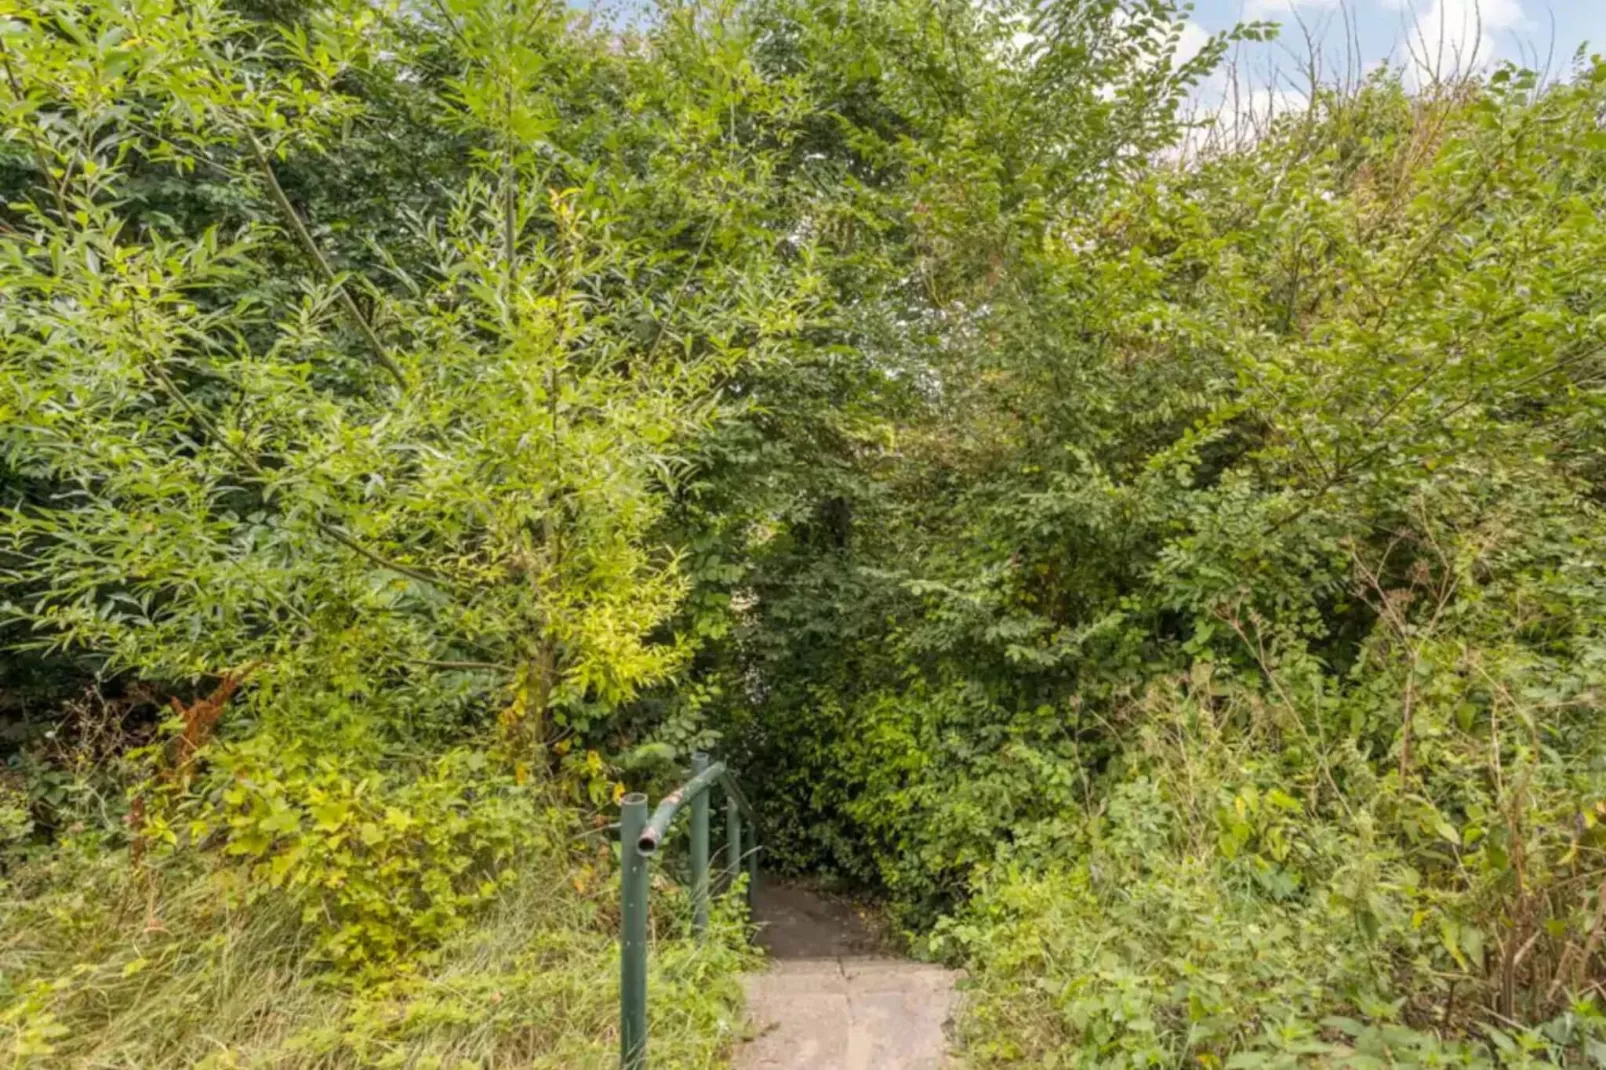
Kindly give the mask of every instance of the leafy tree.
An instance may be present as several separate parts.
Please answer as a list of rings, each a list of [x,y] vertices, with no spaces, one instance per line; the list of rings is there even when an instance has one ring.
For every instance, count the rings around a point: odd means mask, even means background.
[[[785,330],[800,293],[794,270],[736,246],[742,223],[716,219],[723,258],[715,265],[641,245],[623,219],[657,213],[636,155],[683,158],[709,137],[698,112],[649,84],[663,114],[623,123],[629,150],[554,142],[558,103],[533,90],[549,69],[602,68],[576,95],[632,81],[631,60],[611,57],[601,36],[557,33],[569,16],[557,9],[451,8],[423,56],[453,127],[471,148],[472,162],[438,217],[399,205],[408,257],[374,246],[379,281],[339,268],[323,236],[278,180],[283,160],[327,151],[364,118],[365,100],[341,91],[349,72],[402,85],[423,76],[369,12],[329,9],[266,39],[220,6],[36,6],[6,41],[16,75],[7,123],[38,158],[38,180],[8,235],[7,465],[41,491],[7,512],[13,578],[31,594],[12,608],[31,622],[42,647],[93,650],[107,667],[173,681],[254,671],[257,695],[282,707],[357,700],[427,710],[462,690],[467,672],[513,688],[505,726],[540,743],[550,713],[580,725],[672,671],[683,653],[653,636],[681,592],[674,551],[653,545],[651,530],[679,473],[675,447],[715,420],[718,384]],[[155,218],[130,219],[130,160],[227,175],[253,204],[245,220],[186,233]],[[763,158],[737,148],[709,183],[740,184]],[[751,104],[759,116],[786,103],[771,94]]]

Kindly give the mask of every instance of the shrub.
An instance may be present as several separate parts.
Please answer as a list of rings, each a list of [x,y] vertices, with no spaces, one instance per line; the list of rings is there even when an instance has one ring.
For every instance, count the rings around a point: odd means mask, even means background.
[[[194,797],[181,804],[172,818],[153,821],[149,834],[176,839],[178,828],[194,841],[214,840],[235,864],[216,873],[220,890],[231,889],[244,906],[270,897],[287,902],[316,933],[316,953],[342,969],[393,972],[420,950],[433,948],[472,922],[481,908],[492,902],[536,844],[553,837],[562,820],[478,749],[454,748],[433,759],[379,769],[351,754],[320,755],[301,744],[260,734],[240,744],[215,747],[209,755],[212,767]]]

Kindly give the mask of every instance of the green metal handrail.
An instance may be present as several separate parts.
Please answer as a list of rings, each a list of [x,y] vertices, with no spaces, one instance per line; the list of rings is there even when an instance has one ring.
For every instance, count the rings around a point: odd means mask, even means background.
[[[747,860],[749,901],[756,883],[757,824],[750,806],[724,763],[710,763],[708,754],[699,751],[691,756],[693,777],[662,799],[648,819],[646,794],[633,793],[623,797],[620,823],[622,901],[620,1060],[622,1070],[646,1070],[647,927],[650,859],[664,842],[681,807],[690,802],[693,932],[700,940],[707,928],[709,897],[709,792],[716,782],[724,788],[726,809],[726,859],[732,883]],[[754,839],[753,849],[744,854],[742,847],[744,816]]]

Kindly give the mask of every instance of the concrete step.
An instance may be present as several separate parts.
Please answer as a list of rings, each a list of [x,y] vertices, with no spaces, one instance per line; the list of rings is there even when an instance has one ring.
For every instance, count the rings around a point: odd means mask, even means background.
[[[769,970],[745,978],[752,1038],[737,1054],[736,1070],[939,1070],[947,1064],[947,1028],[956,1004],[955,974],[937,966],[883,957],[848,957],[828,959],[773,960]]]

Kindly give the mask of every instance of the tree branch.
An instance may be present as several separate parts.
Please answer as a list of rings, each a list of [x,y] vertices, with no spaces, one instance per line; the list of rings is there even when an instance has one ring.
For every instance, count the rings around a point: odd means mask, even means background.
[[[39,140],[36,130],[29,126],[26,135],[43,175],[53,195],[62,223],[66,224],[70,217],[63,186],[52,179],[49,161],[49,155]],[[27,98],[11,61],[10,52],[0,39],[0,65],[4,68],[11,91],[19,104],[25,104]]]
[[[362,313],[348,289],[338,278],[279,183],[270,158],[261,143],[250,129],[241,124],[240,131],[264,180],[271,198],[305,256],[326,284],[334,289],[347,316],[363,337],[373,360],[391,375],[399,387],[406,389],[407,383],[404,374],[387,351],[368,318]]]
[[[269,475],[256,459],[230,442],[218,426],[181,391],[161,366],[152,360],[150,370],[168,394],[204,429],[214,442],[241,463],[252,474],[265,480]],[[313,523],[321,533],[355,553],[381,567],[434,587],[450,589],[453,585],[447,580],[390,560],[362,544],[352,536],[320,517],[314,516]]]

